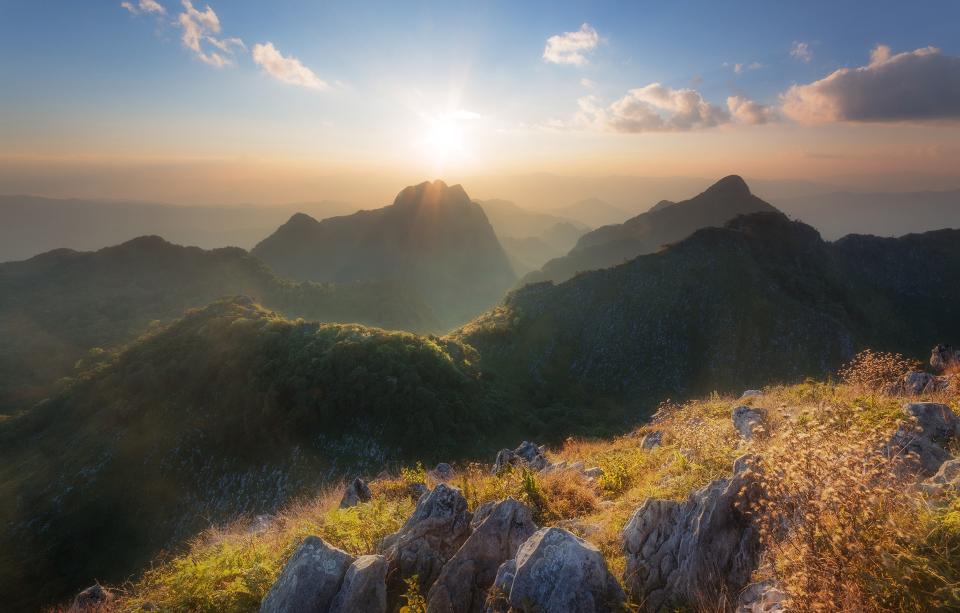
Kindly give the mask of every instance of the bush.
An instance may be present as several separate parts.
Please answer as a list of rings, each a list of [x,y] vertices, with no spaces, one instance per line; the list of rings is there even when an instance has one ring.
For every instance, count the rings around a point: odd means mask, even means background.
[[[896,391],[905,375],[920,368],[920,363],[916,360],[905,358],[902,354],[877,352],[867,349],[859,353],[846,365],[840,369],[839,375],[845,383],[864,392],[879,393],[890,393]]]

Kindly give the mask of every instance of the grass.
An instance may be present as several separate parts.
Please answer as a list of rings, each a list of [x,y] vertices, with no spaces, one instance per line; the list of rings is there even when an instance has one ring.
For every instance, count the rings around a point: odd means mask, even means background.
[[[758,454],[768,475],[763,506],[753,510],[764,529],[765,556],[755,579],[776,578],[796,610],[949,610],[960,605],[960,497],[930,500],[905,485],[901,472],[877,451],[906,417],[901,407],[908,399],[891,393],[887,380],[808,381],[801,384],[766,388],[759,397],[744,399],[714,395],[682,404],[664,403],[649,424],[620,437],[605,440],[571,439],[547,453],[551,461],[580,462],[603,469],[602,477],[591,481],[575,471],[539,474],[517,468],[493,476],[488,465],[475,463],[458,466],[451,482],[462,490],[470,509],[511,496],[529,505],[539,526],[560,524],[599,546],[615,576],[622,577],[625,563],[619,534],[635,509],[648,497],[681,500],[710,481],[729,475],[734,459],[748,452]],[[159,560],[140,580],[120,589],[113,609],[140,610],[254,611],[285,562],[305,536],[314,534],[355,555],[375,552],[378,541],[399,528],[415,507],[410,492],[415,485],[435,486],[435,477],[420,464],[372,480],[373,500],[352,509],[338,510],[340,489],[334,488],[285,509],[265,531],[250,533],[247,521],[206,532],[193,542],[186,553]],[[768,408],[767,429],[751,442],[742,441],[732,427],[731,407],[743,403]],[[639,447],[644,434],[660,430],[663,444],[649,451]],[[923,399],[948,403],[960,414],[960,395],[944,392]],[[423,611],[422,593],[407,593],[406,611]]]

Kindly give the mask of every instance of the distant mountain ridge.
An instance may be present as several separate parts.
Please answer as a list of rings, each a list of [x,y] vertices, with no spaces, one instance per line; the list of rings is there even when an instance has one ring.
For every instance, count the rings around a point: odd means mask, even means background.
[[[251,252],[283,276],[296,279],[329,282],[380,281],[403,283],[420,293],[442,320],[452,326],[463,322],[496,303],[517,278],[480,204],[472,202],[460,185],[448,186],[440,180],[408,187],[400,192],[391,206],[318,221],[302,214],[295,215],[274,233],[259,243]]]
[[[529,283],[548,280],[563,281],[582,271],[601,269],[618,264],[642,254],[651,253],[665,245],[682,239],[701,228],[722,225],[739,215],[763,211],[777,211],[774,207],[752,194],[744,180],[740,176],[732,175],[722,179],[692,199],[675,203],[663,200],[648,211],[617,225],[604,226],[584,235],[567,255],[548,262],[540,271],[529,274],[523,281]]]
[[[358,206],[340,202],[322,202],[276,205],[227,205],[219,206],[179,205],[137,201],[47,198],[32,196],[0,196],[0,262],[21,260],[54,249],[67,247],[78,250],[94,250],[124,242],[143,235],[160,235],[177,244],[193,245],[208,249],[231,246],[249,249],[298,209],[323,218],[358,210]]]
[[[171,244],[158,236],[146,236],[91,253],[58,249],[24,261],[0,264],[0,362],[0,414],[27,407],[47,395],[56,379],[73,374],[73,365],[93,348],[108,349],[127,343],[146,331],[152,322],[168,323],[190,308],[198,308],[224,296],[244,294],[289,316],[332,322],[348,322],[425,332],[438,330],[439,324],[430,308],[412,291],[396,284],[374,283],[323,284],[290,282],[278,277],[261,262],[240,248],[223,248],[210,251]]]
[[[755,387],[770,381],[791,381],[832,373],[857,350],[868,347],[923,357],[939,339],[960,337],[960,230],[941,230],[894,239],[852,235],[833,243],[824,242],[813,228],[774,211],[737,217],[721,228],[705,228],[657,253],[640,256],[618,266],[584,273],[561,284],[536,283],[511,293],[502,305],[451,335],[478,350],[486,375],[520,395],[532,415],[570,410],[564,419],[552,418],[548,426],[571,430],[635,411],[649,410],[655,399]]]

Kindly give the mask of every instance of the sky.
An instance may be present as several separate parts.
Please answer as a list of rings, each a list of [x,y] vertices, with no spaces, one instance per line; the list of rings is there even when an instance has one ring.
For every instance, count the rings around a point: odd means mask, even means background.
[[[196,202],[317,200],[348,195],[350,185],[372,181],[395,186],[435,177],[492,185],[490,178],[539,173],[568,176],[716,177],[735,172],[750,177],[904,189],[960,187],[960,1],[905,2],[636,1],[632,2],[362,2],[191,0],[0,0],[0,191]]]

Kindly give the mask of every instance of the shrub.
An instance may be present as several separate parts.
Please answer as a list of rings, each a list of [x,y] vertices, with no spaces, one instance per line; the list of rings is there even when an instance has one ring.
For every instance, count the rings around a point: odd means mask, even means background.
[[[889,393],[895,391],[899,386],[904,375],[920,368],[920,363],[916,360],[905,358],[902,354],[877,352],[867,349],[859,353],[846,365],[839,370],[839,375],[844,382],[864,392],[881,393]]]

